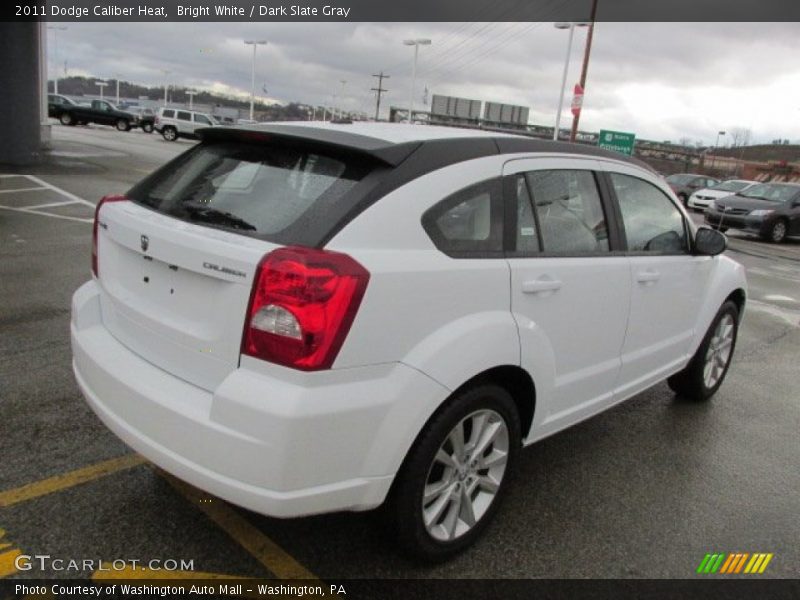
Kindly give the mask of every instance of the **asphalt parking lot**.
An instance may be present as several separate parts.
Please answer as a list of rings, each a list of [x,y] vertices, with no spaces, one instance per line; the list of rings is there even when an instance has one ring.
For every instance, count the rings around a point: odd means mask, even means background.
[[[136,456],[101,424],[84,402],[73,379],[69,343],[69,309],[72,292],[89,277],[92,205],[104,194],[122,192],[192,142],[169,143],[138,131],[120,133],[108,128],[69,128],[53,125],[54,153],[48,165],[16,172],[0,169],[0,434],[0,577],[92,577],[94,570],[16,569],[14,558],[20,554],[104,561],[190,560],[195,572],[251,577],[316,578],[662,578],[690,578],[707,552],[772,552],[768,576],[790,578],[800,577],[800,437],[800,396],[797,392],[797,365],[800,358],[800,240],[776,246],[732,233],[729,254],[747,267],[751,290],[734,362],[724,386],[711,402],[701,405],[680,401],[662,384],[620,406],[525,450],[514,482],[495,522],[473,550],[437,567],[421,566],[399,556],[381,529],[378,514],[337,514],[282,521],[240,510],[170,479]]]

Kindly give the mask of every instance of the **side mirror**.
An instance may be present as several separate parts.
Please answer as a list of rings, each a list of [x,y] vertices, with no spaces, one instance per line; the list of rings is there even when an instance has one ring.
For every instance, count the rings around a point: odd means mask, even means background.
[[[694,241],[695,253],[699,255],[714,256],[722,253],[727,249],[728,241],[726,236],[717,230],[706,227],[702,227],[697,230]]]

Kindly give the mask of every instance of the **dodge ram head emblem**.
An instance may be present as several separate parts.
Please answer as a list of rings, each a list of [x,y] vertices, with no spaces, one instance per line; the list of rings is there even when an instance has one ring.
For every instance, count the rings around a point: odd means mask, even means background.
[[[143,252],[147,252],[149,245],[149,240],[148,236],[142,234],[140,240],[141,244],[141,248]]]

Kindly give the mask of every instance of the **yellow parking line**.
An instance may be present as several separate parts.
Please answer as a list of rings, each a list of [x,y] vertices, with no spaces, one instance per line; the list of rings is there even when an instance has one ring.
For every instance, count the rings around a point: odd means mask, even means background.
[[[20,550],[16,548],[12,548],[12,544],[7,542],[0,541],[0,563],[0,578],[2,578],[15,574],[18,570],[16,566],[16,558],[22,554]],[[4,538],[5,534],[4,530],[0,529],[0,540]]]
[[[144,458],[136,454],[131,454],[102,462],[6,491],[0,492],[0,507],[6,507],[66,489],[113,474],[117,472],[137,466],[145,462]]]
[[[315,576],[259,530],[250,523],[224,501],[217,499],[209,500],[208,495],[160,470],[158,472],[180,493],[192,503],[197,505],[205,514],[271,572],[277,577],[283,579],[305,579],[318,580]]]

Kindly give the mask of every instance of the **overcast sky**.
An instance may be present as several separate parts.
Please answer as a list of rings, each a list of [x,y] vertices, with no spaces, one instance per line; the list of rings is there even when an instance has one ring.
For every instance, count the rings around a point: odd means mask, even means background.
[[[374,113],[373,74],[383,70],[392,77],[383,83],[390,91],[384,95],[384,105],[409,105],[412,48],[402,45],[403,38],[428,37],[434,44],[420,49],[417,82],[416,107],[421,108],[425,87],[434,93],[529,106],[531,123],[554,125],[568,34],[549,23],[167,23],[70,23],[67,30],[58,32],[59,74],[66,59],[69,73],[121,79],[151,85],[175,84],[236,94],[249,95],[252,49],[242,43],[244,39],[266,39],[268,44],[257,49],[256,84],[259,96],[264,85],[273,101],[330,104],[335,91],[339,107]],[[634,132],[639,138],[676,141],[683,137],[713,145],[718,131],[738,127],[751,128],[755,142],[768,142],[777,137],[800,141],[800,23],[597,23],[595,33],[580,129],[596,131],[602,128]],[[562,124],[569,123],[571,91],[578,79],[587,29],[579,28],[575,31]],[[53,34],[49,34],[50,70],[55,69]]]

